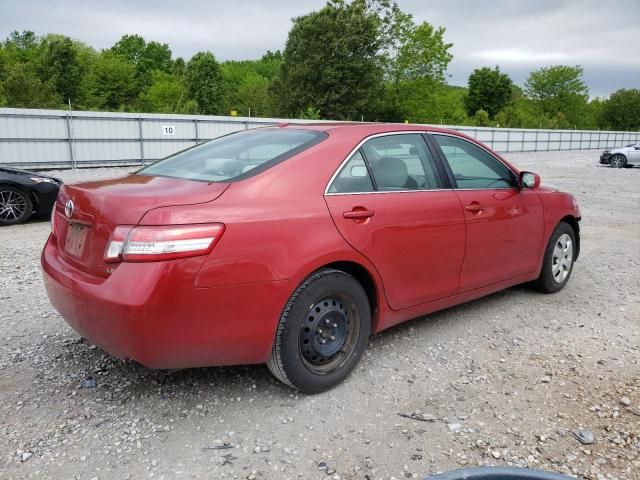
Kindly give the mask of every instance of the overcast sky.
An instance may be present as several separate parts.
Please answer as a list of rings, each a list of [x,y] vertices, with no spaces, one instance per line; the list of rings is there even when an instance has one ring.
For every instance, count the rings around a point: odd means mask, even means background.
[[[592,96],[606,96],[619,88],[640,88],[640,0],[501,0],[487,1],[465,0],[398,0],[400,7],[413,15],[416,21],[426,21],[446,28],[446,41],[454,44],[452,51],[454,58],[449,67],[449,84],[466,85],[468,76],[475,67],[498,65],[521,85],[532,69],[551,64],[579,64],[584,67],[586,80]],[[258,58],[268,49],[283,49],[292,18],[321,7],[325,0],[211,0],[207,1],[181,0],[170,2],[160,0],[112,1],[75,0],[13,1],[0,0],[0,34],[3,39],[13,30],[32,30],[39,34],[60,32],[99,48],[109,47],[125,33],[139,33],[148,40],[156,40],[169,44],[175,56],[189,57],[199,50],[211,50],[219,60]]]

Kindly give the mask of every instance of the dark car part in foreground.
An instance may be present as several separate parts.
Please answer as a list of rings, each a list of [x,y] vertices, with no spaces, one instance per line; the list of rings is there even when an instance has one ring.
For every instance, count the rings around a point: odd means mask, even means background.
[[[560,474],[526,468],[510,467],[475,467],[471,468],[466,468],[431,476],[427,476],[424,480],[570,480],[570,477]]]
[[[0,170],[0,226],[12,225],[25,222],[34,215],[45,216],[50,214],[58,194],[62,181],[56,178],[45,176],[38,173],[2,166]]]

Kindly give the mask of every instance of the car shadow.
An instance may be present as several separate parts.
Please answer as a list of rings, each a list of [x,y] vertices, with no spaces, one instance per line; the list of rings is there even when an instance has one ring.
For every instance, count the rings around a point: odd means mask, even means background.
[[[205,398],[212,395],[234,398],[247,395],[247,392],[265,392],[279,400],[289,399],[293,391],[273,378],[265,365],[207,367],[176,370],[154,370],[132,361],[123,361],[92,345],[69,330],[59,342],[48,342],[42,346],[46,353],[43,358],[48,369],[53,369],[68,378],[69,388],[95,388],[107,402],[130,396],[154,398],[165,401],[191,394]],[[415,335],[437,342],[442,330],[455,324],[458,328],[471,328],[487,310],[499,303],[508,304],[508,297],[540,295],[523,286],[516,286],[479,299],[407,321],[374,335],[371,340],[365,362],[371,362],[374,369],[379,357],[385,355],[386,347],[389,342],[394,342],[395,348],[408,350],[398,355],[409,355],[415,346],[409,342],[401,344],[394,338],[411,329],[416,330]],[[464,316],[457,314],[464,312]]]

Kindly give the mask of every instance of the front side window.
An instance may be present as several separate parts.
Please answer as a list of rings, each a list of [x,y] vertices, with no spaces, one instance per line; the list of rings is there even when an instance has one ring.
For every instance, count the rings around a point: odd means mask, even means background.
[[[326,133],[300,129],[257,129],[230,134],[177,153],[140,170],[138,174],[142,175],[161,176],[191,180],[198,180],[212,182],[222,182],[240,179],[263,170],[304,150],[326,138]]]
[[[515,174],[501,162],[488,152],[473,143],[458,137],[434,134],[433,138],[439,145],[447,160],[459,189],[474,189],[509,188],[517,185]]]

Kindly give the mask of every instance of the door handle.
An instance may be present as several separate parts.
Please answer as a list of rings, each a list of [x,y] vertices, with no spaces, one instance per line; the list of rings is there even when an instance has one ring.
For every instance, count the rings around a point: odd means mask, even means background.
[[[344,212],[342,216],[346,219],[352,219],[357,220],[366,219],[374,216],[375,212],[371,210],[363,209],[352,209],[354,210]]]
[[[483,206],[477,202],[473,201],[470,205],[464,206],[465,210],[470,212],[475,213],[479,212],[483,210]]]

